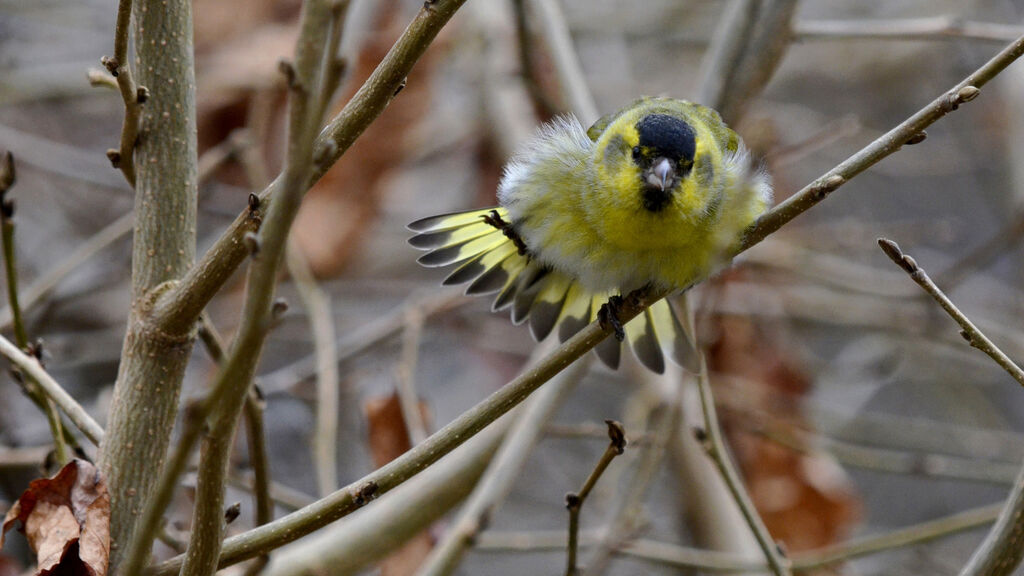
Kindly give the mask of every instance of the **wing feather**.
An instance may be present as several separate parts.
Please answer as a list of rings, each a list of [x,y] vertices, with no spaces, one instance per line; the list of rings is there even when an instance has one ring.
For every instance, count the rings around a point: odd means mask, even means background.
[[[549,268],[520,253],[514,243],[499,230],[482,220],[496,210],[500,218],[507,218],[507,211],[500,207],[445,214],[419,220],[408,225],[416,234],[408,241],[412,246],[428,251],[417,261],[428,267],[458,265],[444,281],[446,285],[468,283],[466,294],[486,294],[498,292],[491,307],[495,311],[510,307],[512,320],[517,324],[529,320],[531,334],[540,341],[557,328],[559,341],[565,341],[596,319],[600,308],[613,293],[591,293],[572,277]],[[663,373],[666,355],[689,369],[695,356],[692,343],[668,302],[662,299],[625,325],[627,340],[639,361],[654,372]],[[594,348],[602,362],[614,369],[620,365],[622,344],[609,336]]]

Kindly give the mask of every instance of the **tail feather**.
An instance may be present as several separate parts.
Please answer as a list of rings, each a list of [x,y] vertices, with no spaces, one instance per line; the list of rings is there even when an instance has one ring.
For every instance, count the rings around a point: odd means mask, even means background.
[[[512,320],[516,325],[529,319],[531,334],[541,341],[557,328],[559,341],[565,341],[595,319],[600,309],[613,293],[591,293],[572,278],[542,265],[520,253],[515,244],[500,231],[482,220],[494,211],[505,220],[508,211],[501,207],[446,214],[418,220],[407,227],[418,234],[408,240],[413,247],[429,251],[417,260],[426,267],[458,265],[443,284],[468,284],[466,294],[497,294],[492,305],[494,311],[510,308]],[[691,341],[668,303],[661,299],[624,326],[628,342],[638,360],[657,374],[664,371],[666,355],[689,369],[694,356]],[[607,338],[595,347],[595,353],[605,364],[614,369],[620,365],[622,345],[613,338]]]
[[[549,274],[529,311],[529,317],[531,332],[538,341],[545,339],[550,333],[556,324],[562,310],[567,292],[572,280],[561,274]]]
[[[654,321],[651,315],[651,310],[648,308],[624,326],[626,337],[634,353],[640,362],[655,373],[663,373],[665,366],[664,356],[654,328]]]

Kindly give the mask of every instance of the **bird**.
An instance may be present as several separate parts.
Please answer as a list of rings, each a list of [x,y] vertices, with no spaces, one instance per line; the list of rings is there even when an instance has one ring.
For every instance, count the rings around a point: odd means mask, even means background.
[[[728,248],[740,241],[745,230],[772,205],[772,182],[762,163],[756,163],[740,137],[710,107],[669,97],[643,97],[601,118],[586,130],[573,114],[557,116],[528,139],[505,166],[497,191],[498,206],[436,215],[410,223],[412,247],[427,251],[417,261],[427,267],[455,266],[443,285],[468,284],[466,295],[496,294],[492,310],[510,309],[513,323],[528,322],[533,336],[540,342],[556,328],[562,342],[596,319],[615,333],[594,348],[599,358],[613,370],[620,365],[622,341],[627,339],[637,359],[654,373],[664,372],[666,356],[685,367],[693,357],[694,344],[667,300],[663,298],[623,325],[616,316],[624,297],[643,287],[680,293],[727,264]]]

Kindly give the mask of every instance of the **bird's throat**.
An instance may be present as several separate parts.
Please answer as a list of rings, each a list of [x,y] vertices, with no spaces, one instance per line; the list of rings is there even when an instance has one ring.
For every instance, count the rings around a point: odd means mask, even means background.
[[[671,202],[673,193],[671,189],[667,190],[663,190],[657,187],[645,186],[642,191],[642,205],[644,209],[650,212],[660,212],[666,208]]]

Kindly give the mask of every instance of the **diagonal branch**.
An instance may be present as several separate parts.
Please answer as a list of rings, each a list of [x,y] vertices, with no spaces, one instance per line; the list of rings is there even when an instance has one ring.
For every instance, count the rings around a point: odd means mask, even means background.
[[[434,462],[519,403],[545,382],[606,338],[611,333],[595,322],[584,328],[530,370],[513,380],[420,444],[394,461],[321,500],[271,523],[225,540],[219,566],[223,568],[294,540],[354,511],[366,503],[367,491],[378,495],[392,489]],[[977,88],[990,80],[1024,53],[1024,38],[1020,38],[939,99],[904,122],[762,217],[748,232],[742,243],[732,251],[737,254],[753,246],[797,216],[815,205],[848,180],[898,150],[903,143],[962,103],[977,95]],[[626,299],[619,315],[621,322],[626,323],[665,294],[652,290],[643,290]],[[182,562],[180,555],[155,567],[153,575],[168,576],[177,572]],[[340,124],[358,129],[358,115]],[[331,128],[321,134],[320,141],[326,141],[325,135],[336,134]],[[418,18],[408,31],[423,25]],[[231,231],[218,243],[230,241]],[[273,183],[266,194],[276,187]]]

